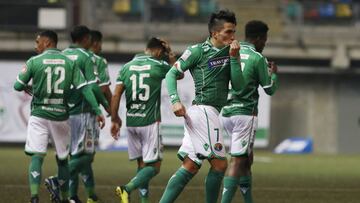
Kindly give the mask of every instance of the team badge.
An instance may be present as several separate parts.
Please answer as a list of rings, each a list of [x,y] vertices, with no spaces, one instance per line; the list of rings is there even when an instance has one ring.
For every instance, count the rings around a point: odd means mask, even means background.
[[[223,149],[223,145],[221,143],[217,143],[214,145],[214,149],[217,151],[221,151]]]
[[[207,143],[203,145],[203,146],[206,152],[207,150],[208,152],[209,145]]]
[[[91,142],[93,141],[88,140],[86,144],[87,147],[91,147],[93,143]]]
[[[245,140],[243,140],[241,144],[242,144],[242,148],[243,147],[247,145],[247,141]]]

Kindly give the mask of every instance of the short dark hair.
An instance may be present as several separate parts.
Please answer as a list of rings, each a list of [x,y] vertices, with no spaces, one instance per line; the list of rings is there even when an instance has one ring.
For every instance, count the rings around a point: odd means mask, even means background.
[[[266,23],[263,22],[258,20],[250,20],[245,26],[245,38],[254,39],[260,37],[264,37],[267,33],[269,29]]]
[[[157,49],[155,48],[166,50],[166,48],[163,44],[163,41],[156,37],[151,37],[148,41],[146,47],[146,48],[151,49]]]
[[[85,36],[90,34],[90,32],[89,28],[83,25],[77,25],[79,26],[75,26],[71,32],[71,36],[72,42],[78,42],[82,40]]]
[[[39,33],[40,38],[41,37],[46,37],[56,45],[57,45],[58,40],[58,36],[57,33],[51,30],[46,30]]]
[[[91,30],[90,32],[91,40],[92,44],[94,42],[98,42],[102,41],[102,37],[103,37],[101,32],[97,30]]]
[[[235,14],[232,12],[228,10],[221,10],[219,11],[211,14],[208,24],[208,30],[211,37],[211,33],[216,30],[226,22],[235,24],[235,25],[237,24]]]

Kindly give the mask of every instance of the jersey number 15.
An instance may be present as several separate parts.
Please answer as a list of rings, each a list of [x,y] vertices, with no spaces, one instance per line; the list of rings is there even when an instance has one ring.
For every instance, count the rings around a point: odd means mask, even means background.
[[[141,101],[146,101],[149,99],[150,93],[150,86],[146,84],[144,84],[144,79],[150,77],[150,74],[148,73],[141,73],[137,76],[136,74],[132,74],[130,77],[130,79],[132,82],[132,100],[136,102],[137,98]],[[144,90],[143,92],[140,90]]]

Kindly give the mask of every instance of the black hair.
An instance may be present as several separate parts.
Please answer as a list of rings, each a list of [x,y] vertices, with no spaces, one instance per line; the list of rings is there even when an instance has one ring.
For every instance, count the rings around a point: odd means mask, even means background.
[[[156,37],[153,37],[149,39],[147,43],[146,48],[150,49],[154,49],[158,48],[164,50],[165,52],[166,48],[163,44],[163,41]]]
[[[102,41],[102,37],[103,37],[101,32],[97,30],[92,30],[90,31],[91,41],[92,43],[97,42],[98,42]]]
[[[90,34],[90,31],[88,27],[81,25],[77,26],[75,26],[71,32],[71,38],[73,43],[81,41],[85,36]]]
[[[267,33],[269,29],[266,23],[263,22],[258,20],[251,20],[253,21],[249,21],[245,26],[245,38],[251,39],[255,39],[259,37],[264,37]]]
[[[56,47],[58,41],[58,37],[57,33],[51,30],[46,30],[39,33],[40,38],[41,37],[46,37],[55,44]]]
[[[236,25],[237,24],[235,14],[232,12],[228,10],[221,10],[219,11],[211,14],[208,24],[208,30],[211,37],[211,33],[219,29],[220,26],[224,26],[223,25],[225,22],[232,23]]]

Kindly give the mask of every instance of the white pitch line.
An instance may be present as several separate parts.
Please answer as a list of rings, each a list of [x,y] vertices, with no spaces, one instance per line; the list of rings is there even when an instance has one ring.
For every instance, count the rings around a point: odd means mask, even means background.
[[[360,192],[360,188],[314,188],[316,187],[308,188],[304,188],[294,187],[290,188],[278,187],[254,187],[253,190],[258,191],[285,191],[289,192],[293,191],[302,192]],[[0,185],[0,188],[28,188],[28,186],[26,185],[6,184],[2,185]],[[97,185],[94,187],[98,188],[103,189],[113,189],[117,186],[115,185]],[[204,186],[186,186],[185,189],[188,190],[204,190]],[[150,189],[165,189],[165,186],[161,186],[158,185],[154,186],[150,186]]]

